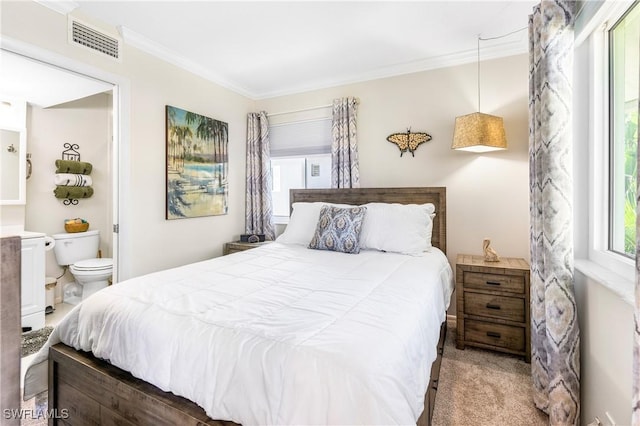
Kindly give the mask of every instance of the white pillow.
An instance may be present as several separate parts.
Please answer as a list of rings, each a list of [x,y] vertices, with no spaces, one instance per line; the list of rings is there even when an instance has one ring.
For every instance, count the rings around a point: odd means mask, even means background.
[[[292,204],[293,210],[288,223],[285,229],[281,235],[277,237],[276,241],[281,243],[290,244],[296,244],[308,246],[315,233],[319,218],[321,208],[325,205],[329,205],[339,207],[355,207],[355,206],[343,204],[335,204],[320,202],[296,202]]]
[[[410,204],[366,203],[367,211],[363,221],[360,242],[361,249],[372,249],[414,255],[418,255],[431,249],[431,240],[433,225],[432,219],[435,215],[435,206],[430,203],[418,205]]]

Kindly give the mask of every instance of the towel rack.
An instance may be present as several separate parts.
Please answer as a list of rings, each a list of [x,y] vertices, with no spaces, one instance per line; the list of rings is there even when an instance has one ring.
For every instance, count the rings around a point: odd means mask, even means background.
[[[78,151],[80,148],[78,144],[64,143],[63,146],[66,149],[62,151],[61,159],[63,160],[76,161],[80,161],[81,157]],[[63,200],[63,205],[77,205],[80,200],[68,198]]]

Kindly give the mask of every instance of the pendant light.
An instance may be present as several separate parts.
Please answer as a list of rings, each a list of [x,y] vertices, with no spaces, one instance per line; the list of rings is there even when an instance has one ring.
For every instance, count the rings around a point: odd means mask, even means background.
[[[477,67],[478,83],[478,112],[472,113],[467,115],[456,117],[452,147],[452,149],[461,150],[479,153],[499,150],[503,150],[507,148],[507,141],[502,117],[481,113],[480,111],[480,37],[478,35],[477,50],[478,63]]]

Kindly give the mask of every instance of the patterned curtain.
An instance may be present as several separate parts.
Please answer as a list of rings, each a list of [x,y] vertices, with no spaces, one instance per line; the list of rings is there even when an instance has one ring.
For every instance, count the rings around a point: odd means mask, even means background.
[[[249,113],[247,121],[246,177],[246,200],[245,223],[245,232],[249,234],[264,234],[267,240],[275,240],[275,231],[272,213],[272,201],[271,196],[272,182],[270,166],[270,148],[267,115],[265,111],[258,113]]]
[[[580,344],[579,329],[573,285],[573,260],[572,207],[573,193],[572,170],[572,98],[574,2],[563,0],[543,0],[534,10],[529,19],[529,86],[529,128],[531,244],[531,363],[535,405],[548,414],[551,425],[578,425],[580,414],[580,364],[579,356]]]
[[[352,97],[336,99],[333,102],[332,135],[332,145],[331,149],[332,157],[332,172],[331,176],[332,184],[332,188],[359,188],[359,170],[356,129],[356,121],[358,100]]]

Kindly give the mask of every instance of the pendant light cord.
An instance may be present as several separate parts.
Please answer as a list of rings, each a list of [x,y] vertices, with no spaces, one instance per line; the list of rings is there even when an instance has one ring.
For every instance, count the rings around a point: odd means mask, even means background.
[[[516,33],[527,29],[529,27],[525,27],[515,30],[503,35],[492,37],[488,37],[484,38],[480,36],[480,34],[477,35],[477,77],[478,99],[478,112],[482,111],[481,110],[480,84],[480,41],[486,41],[498,39],[506,37]]]
[[[479,35],[478,36],[479,40],[485,41],[498,39],[506,37],[516,33],[524,30],[528,28],[529,27],[523,27],[521,28],[505,34],[503,35],[491,37],[484,38]]]
[[[481,112],[481,108],[480,87],[480,41],[481,39],[479,34],[478,33],[477,46],[477,75],[478,97],[478,112]]]

